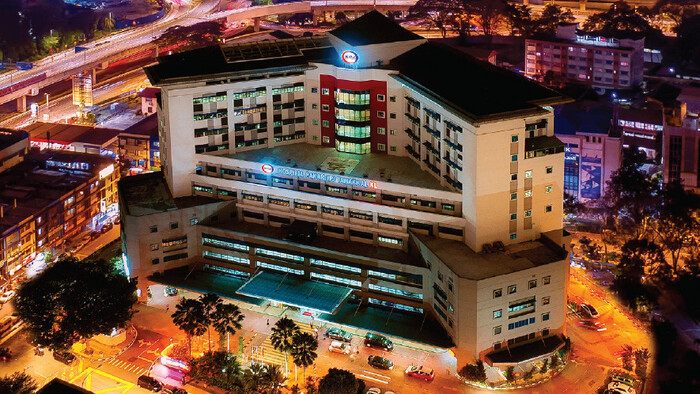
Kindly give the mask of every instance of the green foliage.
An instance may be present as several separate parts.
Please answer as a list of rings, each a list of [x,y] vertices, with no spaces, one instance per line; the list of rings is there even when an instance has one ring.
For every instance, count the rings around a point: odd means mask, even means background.
[[[635,374],[641,379],[645,379],[646,377],[647,370],[650,357],[650,351],[646,348],[640,348],[634,351],[635,367]]]
[[[133,307],[136,301],[136,283],[117,273],[109,262],[102,260],[80,262],[72,257],[58,261],[34,278],[25,282],[20,288],[14,303],[18,315],[25,323],[36,344],[53,349],[65,349],[81,339],[100,334],[110,334],[114,328],[124,328],[133,315]]]
[[[613,35],[617,33],[638,33],[649,36],[657,36],[661,33],[651,25],[650,13],[643,7],[633,7],[621,0],[612,4],[609,9],[603,12],[593,14],[587,19],[583,25],[583,30],[594,32],[599,32],[604,35]]]
[[[195,299],[182,298],[175,307],[175,310],[171,316],[174,324],[181,330],[186,333],[188,337],[199,336],[203,335],[206,331],[208,326],[206,321],[207,317],[202,303]]]
[[[286,317],[283,317],[276,322],[272,328],[270,338],[272,344],[275,349],[287,353],[293,349],[292,341],[295,335],[296,335],[301,331],[294,321]]]
[[[38,389],[37,385],[34,379],[25,372],[16,372],[14,373],[0,378],[0,393],[17,394],[32,394]]]
[[[552,369],[554,369],[561,365],[561,361],[560,357],[556,354],[553,354],[550,358],[550,365]]]
[[[171,316],[175,325],[187,334],[189,340],[192,336],[200,336],[205,333],[209,333],[209,352],[211,352],[210,327],[213,327],[221,335],[230,334],[234,334],[241,326],[244,316],[236,305],[224,303],[218,295],[212,293],[208,293],[201,296],[197,299],[181,299],[177,305],[175,311]]]
[[[544,373],[548,372],[550,360],[547,358],[546,358],[542,361],[542,365],[540,368],[540,373]]]
[[[632,371],[633,367],[634,351],[633,347],[625,343],[622,348],[621,354],[622,368],[628,371]]]
[[[508,366],[505,372],[505,377],[508,382],[512,382],[514,381],[516,377],[515,376],[514,367],[512,366]]]
[[[293,336],[291,354],[296,366],[305,368],[313,364],[317,357],[316,351],[318,347],[318,342],[314,336],[305,332],[299,332]]]
[[[281,371],[279,366],[275,365],[267,365],[256,363],[254,363],[247,369],[243,371],[243,374],[238,392],[247,394],[250,393],[280,393],[280,388],[285,379],[284,375]]]
[[[467,364],[460,369],[459,374],[461,377],[469,381],[478,382],[482,383],[486,381],[486,374],[484,365],[482,360],[477,360],[475,364]]]
[[[193,379],[205,382],[208,384],[227,390],[232,390],[240,386],[241,374],[241,367],[236,357],[226,352],[220,351],[216,352],[207,352],[201,357],[190,362],[191,370],[188,375]]]
[[[330,368],[325,376],[319,381],[318,392],[320,394],[357,394],[360,387],[360,381],[356,378],[354,374],[346,370],[334,368]]]
[[[600,247],[589,238],[584,236],[578,241],[584,254],[589,260],[594,261],[598,261],[600,258]]]

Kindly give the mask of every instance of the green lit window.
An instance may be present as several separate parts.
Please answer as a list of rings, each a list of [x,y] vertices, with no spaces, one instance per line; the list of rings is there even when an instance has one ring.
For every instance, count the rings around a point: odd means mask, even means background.
[[[361,287],[361,282],[357,280],[343,278],[327,274],[322,274],[314,272],[311,272],[310,275],[311,278],[315,278],[333,282],[343,284],[349,285],[355,287]]]
[[[361,271],[360,267],[355,267],[347,265],[336,263],[318,259],[310,258],[310,264],[312,265],[324,267],[350,272],[356,273],[360,273]]]
[[[273,88],[272,90],[272,94],[281,94],[299,92],[303,92],[304,90],[304,86],[302,85],[298,85],[294,86],[290,86],[277,88]]]
[[[365,154],[371,152],[371,143],[369,142],[363,143],[359,143],[347,142],[335,140],[336,150],[343,152],[361,154]]]
[[[410,298],[421,300],[423,299],[423,293],[418,293],[382,286],[370,283],[369,285],[369,289],[381,292],[386,293],[397,295]]]
[[[236,256],[215,252],[206,251],[206,250],[202,252],[202,256],[206,258],[210,258],[220,260],[246,265],[250,265],[250,260],[247,258]]]
[[[304,271],[299,269],[295,269],[291,268],[263,262],[259,261],[258,260],[257,265],[258,267],[265,268],[281,272],[285,272],[294,274],[299,275],[303,275]]]
[[[295,261],[302,262],[304,261],[304,257],[302,256],[272,250],[260,248],[256,248],[256,254],[266,256],[278,258]]]
[[[335,124],[336,135],[341,136],[355,138],[370,138],[370,126],[355,126]]]
[[[193,104],[201,104],[214,102],[218,102],[225,101],[228,97],[225,94],[221,95],[207,96],[195,98],[193,100]]]

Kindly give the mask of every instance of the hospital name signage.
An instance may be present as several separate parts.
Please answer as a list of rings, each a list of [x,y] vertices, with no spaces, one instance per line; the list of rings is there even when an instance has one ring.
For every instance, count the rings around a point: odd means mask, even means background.
[[[326,173],[295,168],[281,167],[274,167],[269,164],[263,164],[261,168],[264,174],[270,174],[281,175],[299,178],[315,180],[320,182],[337,184],[354,187],[369,188],[376,189],[378,184],[374,181],[350,177],[334,174]]]

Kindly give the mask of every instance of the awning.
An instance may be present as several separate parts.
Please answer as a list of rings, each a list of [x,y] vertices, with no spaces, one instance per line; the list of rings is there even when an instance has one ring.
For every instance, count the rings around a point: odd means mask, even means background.
[[[351,293],[351,288],[305,279],[293,274],[280,274],[265,271],[261,271],[238,289],[237,293],[246,296],[270,300],[288,305],[311,310],[322,313],[328,313],[333,314]]]

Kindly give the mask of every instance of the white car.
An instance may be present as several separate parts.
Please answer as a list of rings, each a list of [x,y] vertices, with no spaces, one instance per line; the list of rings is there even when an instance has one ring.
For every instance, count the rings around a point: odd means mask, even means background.
[[[10,290],[0,295],[0,303],[5,303],[9,301],[15,296],[16,292],[12,290]]]
[[[330,344],[328,348],[329,351],[337,353],[346,354],[350,354],[351,350],[349,344],[344,342],[343,342],[335,340],[330,343]]]
[[[622,394],[636,394],[636,390],[632,387],[626,384],[619,382],[614,381],[608,384],[608,390],[616,392]]]
[[[374,387],[367,390],[366,394],[381,394],[381,390],[378,388]]]

